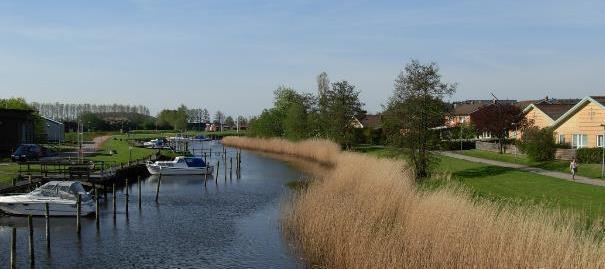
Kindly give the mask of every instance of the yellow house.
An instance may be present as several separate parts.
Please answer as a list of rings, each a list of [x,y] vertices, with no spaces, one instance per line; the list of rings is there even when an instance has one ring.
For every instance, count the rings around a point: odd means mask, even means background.
[[[526,119],[534,123],[532,124],[539,128],[544,128],[552,126],[555,122],[557,120],[574,106],[573,104],[561,104],[539,103],[534,103],[536,104],[531,104],[524,109],[524,114],[526,115]]]
[[[574,106],[573,104],[553,104],[545,102],[537,102],[529,105],[525,108],[523,112],[527,120],[531,122],[535,126],[542,129],[542,128],[551,127],[555,122],[557,120]],[[519,130],[519,137],[521,134]],[[515,134],[513,137],[517,137]]]
[[[572,148],[597,147],[603,147],[605,128],[605,96],[590,96],[584,98],[578,103],[558,118],[552,125],[555,134],[555,138],[558,143],[569,143]]]

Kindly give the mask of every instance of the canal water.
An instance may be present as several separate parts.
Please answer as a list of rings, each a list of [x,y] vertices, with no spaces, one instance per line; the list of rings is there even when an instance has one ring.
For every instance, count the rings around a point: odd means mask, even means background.
[[[83,218],[81,234],[76,234],[76,218],[51,218],[51,248],[47,250],[45,239],[45,218],[34,218],[35,236],[35,268],[297,268],[305,266],[284,240],[279,225],[280,205],[290,192],[285,183],[305,176],[286,163],[249,152],[243,151],[241,179],[236,179],[235,168],[231,179],[228,171],[226,181],[222,163],[218,178],[209,177],[204,185],[204,176],[164,176],[161,181],[158,203],[155,199],[158,177],[152,176],[142,181],[142,206],[139,211],[137,199],[138,191],[136,182],[130,184],[129,215],[125,214],[125,187],[117,191],[117,215],[113,217],[111,193],[107,197],[107,201],[101,200],[100,228],[96,227],[94,217]],[[8,267],[10,258],[9,250],[11,227],[17,227],[17,254],[18,268],[30,267],[26,217],[0,216],[0,267]],[[220,158],[215,154],[223,149],[217,142],[204,142],[204,149],[213,148],[212,166]],[[235,166],[235,151],[230,149],[229,157],[233,157]]]

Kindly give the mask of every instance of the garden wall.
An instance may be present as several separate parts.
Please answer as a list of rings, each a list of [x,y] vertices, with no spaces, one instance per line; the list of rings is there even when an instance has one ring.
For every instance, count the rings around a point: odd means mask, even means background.
[[[476,141],[476,149],[494,152],[499,152],[499,144],[497,143],[486,142],[480,141]],[[505,151],[506,153],[515,154],[523,154],[516,146],[511,144],[507,144],[506,146],[505,144]]]
[[[555,159],[564,160],[571,160],[576,157],[576,149],[557,149],[555,153]],[[480,141],[476,141],[476,149],[494,152],[499,152],[499,147],[498,143],[486,142]],[[510,144],[506,146],[505,151],[510,154],[514,154],[525,155],[516,147],[518,146]]]

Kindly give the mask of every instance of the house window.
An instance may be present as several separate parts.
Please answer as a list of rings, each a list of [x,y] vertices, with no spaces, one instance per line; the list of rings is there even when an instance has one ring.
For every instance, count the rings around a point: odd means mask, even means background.
[[[597,135],[597,147],[603,147],[605,146],[604,135]]]
[[[564,144],[566,143],[565,139],[565,135],[563,134],[559,134],[559,139],[558,143],[560,144]]]
[[[573,134],[572,137],[572,148],[583,148],[587,146],[588,136],[589,135],[581,134]]]

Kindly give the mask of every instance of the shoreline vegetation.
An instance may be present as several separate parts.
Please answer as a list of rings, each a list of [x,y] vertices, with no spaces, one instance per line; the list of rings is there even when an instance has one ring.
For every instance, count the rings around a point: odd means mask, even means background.
[[[459,268],[463,267],[478,268],[597,268],[605,264],[605,252],[598,226],[585,229],[577,229],[576,218],[539,208],[522,209],[474,199],[466,192],[459,189],[446,187],[426,192],[416,186],[412,175],[403,160],[383,159],[357,153],[342,152],[337,145],[325,140],[308,140],[300,142],[291,142],[281,139],[259,139],[236,137],[227,137],[222,140],[225,145],[277,154],[290,155],[333,165],[324,174],[297,193],[284,212],[283,223],[287,237],[297,243],[298,249],[308,263],[333,268]]]

